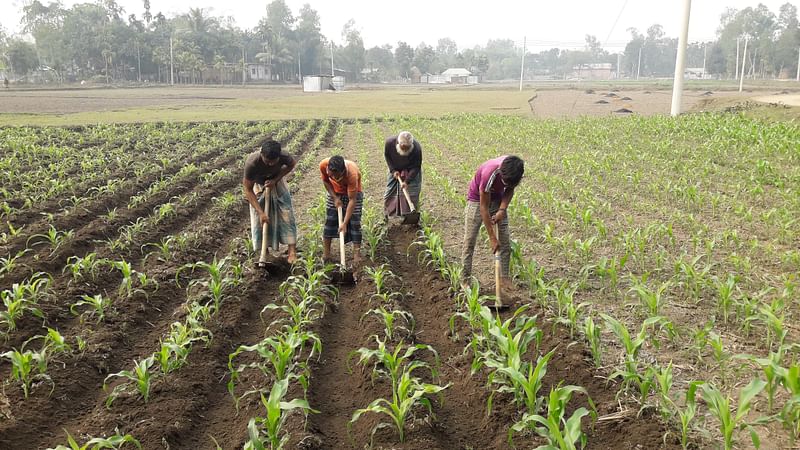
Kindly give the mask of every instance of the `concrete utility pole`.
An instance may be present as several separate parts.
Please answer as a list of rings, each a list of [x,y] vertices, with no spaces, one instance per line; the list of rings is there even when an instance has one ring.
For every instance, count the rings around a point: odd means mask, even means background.
[[[171,35],[170,38],[170,84],[174,86],[174,80],[173,51],[173,40]]]
[[[738,81],[739,73],[739,67],[740,47],[740,40],[741,39],[737,38],[736,55],[736,64],[735,75],[734,79]]]
[[[683,21],[679,38],[673,84],[673,92],[671,110],[671,116],[678,116],[680,113],[685,68],[688,33],[691,5],[691,0],[684,0],[683,11]]]
[[[244,43],[243,42],[242,55],[242,86],[245,86],[246,78],[246,68],[247,70],[246,63],[246,47]]]
[[[524,68],[524,64],[526,48],[526,37],[524,37],[523,40],[522,56],[521,61],[520,79],[519,86],[519,90],[521,93],[522,89],[523,83]]]
[[[619,79],[621,79],[621,53],[618,53],[617,56],[617,74],[616,78]]]
[[[331,41],[330,45],[330,49],[331,67],[331,76],[333,77],[335,76],[334,69],[333,49],[333,42]]]
[[[706,65],[707,47],[707,43],[704,43],[704,49],[703,66],[701,79],[705,79],[706,69]]]
[[[743,55],[741,67],[741,72],[739,81],[740,81],[739,91],[741,94],[743,87],[744,75],[745,69],[746,63],[745,65],[746,58],[747,46],[749,38],[745,37],[745,43],[743,51]]]
[[[800,48],[798,48],[798,63],[797,68],[796,81],[800,82]]]
[[[141,83],[141,66],[140,47],[138,41],[136,45],[137,49],[137,54],[138,74],[138,82]]]
[[[638,52],[638,62],[637,67],[636,80],[639,80],[641,64],[641,60],[642,48],[641,46]]]

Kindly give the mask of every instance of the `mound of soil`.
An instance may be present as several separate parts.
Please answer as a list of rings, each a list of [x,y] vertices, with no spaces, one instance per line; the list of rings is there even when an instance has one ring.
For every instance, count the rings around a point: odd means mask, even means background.
[[[707,91],[701,94],[703,96],[709,96],[713,95],[713,92],[709,91]]]
[[[605,100],[599,100],[593,103],[597,104],[608,104],[609,102]]]
[[[508,428],[521,417],[521,411],[509,394],[496,394],[491,414],[487,414],[486,406],[490,392],[486,387],[486,371],[471,374],[472,354],[464,351],[468,330],[457,321],[455,335],[451,335],[449,321],[455,310],[455,301],[449,293],[449,285],[428,267],[418,264],[415,248],[411,244],[415,238],[415,229],[407,226],[391,226],[388,234],[393,240],[380,256],[400,278],[390,288],[408,293],[398,303],[400,308],[411,313],[417,322],[413,342],[431,345],[438,352],[441,363],[439,373],[441,386],[450,382],[440,401],[432,400],[435,417],[428,419],[421,415],[407,425],[406,441],[400,444],[395,430],[387,427],[379,429],[372,436],[372,429],[387,418],[367,413],[347,430],[352,412],[389,393],[387,381],[371,379],[369,372],[361,369],[349,355],[360,346],[375,346],[369,335],[381,332],[373,321],[360,319],[365,311],[376,306],[368,301],[375,288],[367,279],[352,287],[341,287],[339,308],[324,317],[319,331],[324,343],[323,358],[313,369],[308,401],[322,413],[310,415],[306,435],[297,437],[304,449],[360,449],[372,443],[372,448],[415,449],[493,449],[534,448],[545,443],[542,439],[529,433],[515,434],[513,447],[508,444]],[[561,383],[584,386],[596,405],[601,419],[592,427],[587,419],[581,427],[588,433],[588,449],[657,448],[680,448],[673,439],[661,440],[666,431],[656,418],[620,413],[613,383],[608,382],[592,367],[588,350],[581,345],[573,343],[565,329],[551,326],[540,318],[544,335],[541,346],[543,352],[558,348],[549,365],[542,393]],[[570,411],[588,404],[587,397],[578,395],[571,400]],[[527,311],[532,315],[544,316],[543,311]],[[537,355],[532,352],[526,357],[534,361]]]
[[[633,111],[629,109],[625,108],[621,108],[614,111],[613,111],[614,113],[623,114],[629,114],[633,113]]]
[[[626,101],[632,101],[632,98],[631,98],[627,96],[623,97],[622,96],[621,100]]]

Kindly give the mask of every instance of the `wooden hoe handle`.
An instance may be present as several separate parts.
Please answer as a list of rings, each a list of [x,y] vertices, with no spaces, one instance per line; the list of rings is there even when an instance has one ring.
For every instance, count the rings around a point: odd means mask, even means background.
[[[345,243],[344,232],[340,232],[339,235],[340,262],[341,267],[346,267],[345,250]],[[341,228],[343,221],[343,211],[341,206],[337,208],[338,215],[338,219],[339,227]]]
[[[267,232],[268,224],[264,223],[262,226],[262,236],[261,251],[259,263],[264,264],[266,263],[267,251]],[[269,219],[269,207],[270,189],[268,186],[265,190],[265,204],[264,211]]]

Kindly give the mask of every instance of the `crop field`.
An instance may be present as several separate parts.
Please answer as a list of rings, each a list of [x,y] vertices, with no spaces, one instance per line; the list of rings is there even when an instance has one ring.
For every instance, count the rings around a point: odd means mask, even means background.
[[[511,115],[459,114],[434,118],[396,115],[370,118],[0,128],[0,378],[0,449],[21,449],[94,444],[126,449],[303,448],[501,449],[524,448],[589,449],[783,448],[795,445],[800,433],[800,329],[796,326],[800,282],[800,127],[795,122],[765,121],[738,114],[691,114],[678,118],[633,116],[535,120]],[[515,308],[496,316],[484,305],[493,302],[493,260],[481,237],[474,261],[475,284],[465,292],[458,286],[466,188],[479,163],[503,153],[523,157],[527,171],[511,205],[512,271],[516,281]],[[265,275],[255,267],[241,177],[245,155],[271,136],[300,161],[289,179],[299,228],[301,259],[296,266]],[[335,286],[320,260],[325,198],[317,167],[320,159],[338,153],[360,164],[364,189],[364,266],[358,284]],[[382,221],[386,169],[382,155],[384,137],[409,129],[423,146],[423,217],[419,229]]]

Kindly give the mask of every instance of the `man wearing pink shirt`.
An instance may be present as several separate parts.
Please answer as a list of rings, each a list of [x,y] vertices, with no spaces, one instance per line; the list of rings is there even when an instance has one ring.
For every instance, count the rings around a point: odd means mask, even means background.
[[[466,284],[471,276],[473,254],[481,224],[486,228],[490,243],[490,248],[493,254],[499,250],[501,259],[501,283],[504,289],[510,288],[510,239],[507,214],[506,210],[513,197],[515,188],[521,180],[524,173],[524,163],[519,157],[506,155],[487,161],[480,166],[470,183],[465,211],[465,225],[462,258],[463,270],[462,285]],[[495,233],[494,224],[498,224],[498,234]]]

